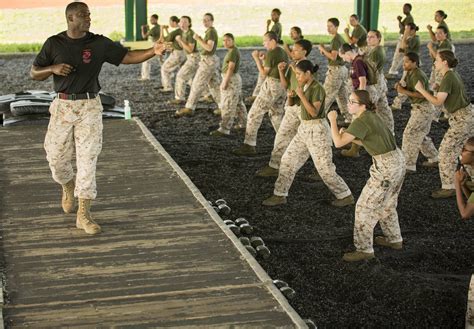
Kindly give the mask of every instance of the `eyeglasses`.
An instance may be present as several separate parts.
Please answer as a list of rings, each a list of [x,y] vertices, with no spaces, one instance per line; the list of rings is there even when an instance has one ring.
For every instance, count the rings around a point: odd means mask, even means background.
[[[361,103],[351,99],[350,100],[349,98],[348,103],[352,105],[353,104],[359,104],[360,106]]]

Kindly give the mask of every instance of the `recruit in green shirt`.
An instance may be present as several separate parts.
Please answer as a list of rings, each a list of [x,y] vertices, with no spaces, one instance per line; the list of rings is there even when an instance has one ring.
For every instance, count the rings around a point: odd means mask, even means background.
[[[383,68],[386,61],[386,54],[383,46],[378,46],[372,49],[371,49],[368,56],[368,60],[374,65],[379,73],[383,72]]]
[[[357,38],[358,39],[357,44],[358,48],[367,46],[367,31],[363,26],[359,24],[354,29],[352,35],[353,38]]]
[[[154,42],[156,42],[160,37],[160,26],[159,24],[155,24],[150,30],[148,34],[150,40]]]
[[[294,106],[295,105],[300,105],[300,100],[298,96],[296,94],[296,90],[298,86],[298,82],[294,70],[290,67],[288,66],[285,76],[287,83],[288,84],[287,89],[295,92],[295,97],[292,98]],[[314,73],[313,76],[314,79],[317,80],[317,73]],[[295,66],[297,63],[296,61]]]
[[[340,66],[344,65],[344,61],[343,60],[339,55],[339,50],[345,42],[343,38],[340,34],[336,34],[331,41],[330,45],[330,49],[329,52],[336,51],[338,52],[336,59],[337,60],[329,60],[328,58],[328,64],[334,66]]]
[[[352,122],[346,130],[346,132],[354,136],[361,141],[364,147],[371,156],[383,154],[390,152],[396,149],[396,144],[394,136],[380,118],[375,112],[367,110]]]
[[[233,48],[229,49],[223,61],[222,72],[222,73],[226,73],[228,69],[228,63],[230,62],[234,62],[235,64],[234,70],[233,72],[234,74],[238,72],[240,64],[240,52],[237,47],[234,46]]]
[[[192,45],[192,53],[194,53],[198,51],[197,48],[197,44],[193,37],[195,32],[191,29],[187,30],[189,31],[183,31],[182,34],[182,41],[186,43],[187,44]]]
[[[316,102],[321,102],[321,106],[318,114],[314,117],[309,113],[305,107],[303,102],[300,102],[301,110],[301,119],[304,120],[325,119],[326,115],[324,109],[325,96],[325,91],[322,85],[318,81],[315,80],[314,79],[304,92],[304,94],[309,103],[312,104]]]
[[[402,51],[406,54],[411,52],[419,55],[420,53],[420,40],[418,35],[415,35],[415,36],[408,38],[406,42],[406,48]]]
[[[415,86],[419,80],[422,83],[425,90],[429,91],[429,80],[425,73],[419,68],[415,68],[415,69],[408,72],[406,78],[406,89],[411,92],[415,92],[416,91]],[[415,104],[425,102],[426,100],[425,98],[409,97],[412,104]]]
[[[216,29],[213,27],[209,27],[205,34],[204,41],[204,43],[207,43],[208,40],[211,40],[215,42],[211,51],[207,51],[203,49],[201,52],[202,55],[209,56],[214,55],[216,51],[218,40],[218,35]]]
[[[471,103],[467,96],[465,87],[463,82],[461,78],[457,72],[450,69],[444,76],[440,84],[438,92],[446,92],[448,95],[444,103],[444,106],[449,113],[453,113],[460,109],[467,107]]]
[[[165,41],[170,42],[172,42],[172,48],[175,50],[182,50],[182,48],[176,40],[176,36],[181,35],[182,35],[182,31],[179,27],[178,29],[176,29],[171,32],[166,36]]]
[[[279,79],[278,63],[283,62],[288,62],[288,57],[286,53],[281,47],[277,46],[276,48],[267,52],[264,62],[264,67],[266,68],[270,68],[270,70],[267,76],[274,78]]]
[[[437,28],[441,27],[445,27],[445,28],[447,31],[447,39],[451,41],[451,39],[452,41],[451,36],[448,26],[445,21],[443,21],[439,23]]]
[[[277,36],[279,41],[280,39],[281,41],[282,33],[282,26],[280,22],[275,22],[277,23],[274,23],[270,31],[274,32]]]
[[[439,51],[448,50],[453,51],[453,46],[451,42],[447,39],[438,43],[437,48],[436,46],[437,51]]]
[[[411,14],[408,14],[401,22],[402,27],[401,27],[399,32],[400,34],[404,34],[405,28],[406,25],[410,23],[414,23],[414,20]]]

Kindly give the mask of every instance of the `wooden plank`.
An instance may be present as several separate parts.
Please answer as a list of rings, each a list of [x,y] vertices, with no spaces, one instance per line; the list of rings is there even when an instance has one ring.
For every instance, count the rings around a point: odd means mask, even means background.
[[[60,207],[60,187],[52,181],[46,161],[42,142],[46,127],[13,127],[0,130],[0,148],[3,166],[0,170],[0,187],[2,220],[0,226],[3,242],[2,249],[6,270],[6,284],[8,301],[4,308],[5,321],[10,327],[27,326],[38,328],[108,326],[133,327],[149,327],[166,326],[179,327],[266,326],[287,328],[304,327],[301,320],[271,283],[270,279],[225,226],[200,193],[175,163],[171,163],[162,152],[158,152],[140,122],[120,120],[104,122],[104,148],[99,160],[97,176],[100,197],[93,204],[93,216],[104,228],[100,236],[89,236],[75,228],[75,214],[62,214]]]

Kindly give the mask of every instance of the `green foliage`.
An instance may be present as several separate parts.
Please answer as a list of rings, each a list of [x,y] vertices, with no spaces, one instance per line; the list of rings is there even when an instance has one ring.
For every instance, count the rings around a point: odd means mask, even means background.
[[[112,40],[115,41],[120,41],[125,38],[125,36],[123,32],[118,31],[114,31],[110,33],[108,37]]]
[[[7,44],[0,44],[0,53],[15,53],[34,52],[39,52],[42,46],[42,43],[11,43]]]

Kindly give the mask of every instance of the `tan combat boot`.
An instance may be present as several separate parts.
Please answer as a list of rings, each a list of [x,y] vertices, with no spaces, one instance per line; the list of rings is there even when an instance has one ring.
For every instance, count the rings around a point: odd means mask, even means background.
[[[74,179],[73,179],[66,183],[66,184],[62,185],[63,190],[62,197],[62,207],[64,212],[67,213],[71,213],[75,211],[75,201],[74,192],[75,186]]]
[[[343,150],[341,151],[341,155],[345,157],[358,157],[360,156],[359,152],[360,148],[360,146],[354,143],[352,143],[352,145],[350,149],[348,150]]]
[[[83,199],[79,198],[79,206],[77,214],[76,227],[80,229],[84,229],[85,232],[89,234],[97,234],[101,232],[101,228],[92,218],[90,213],[91,199]]]

